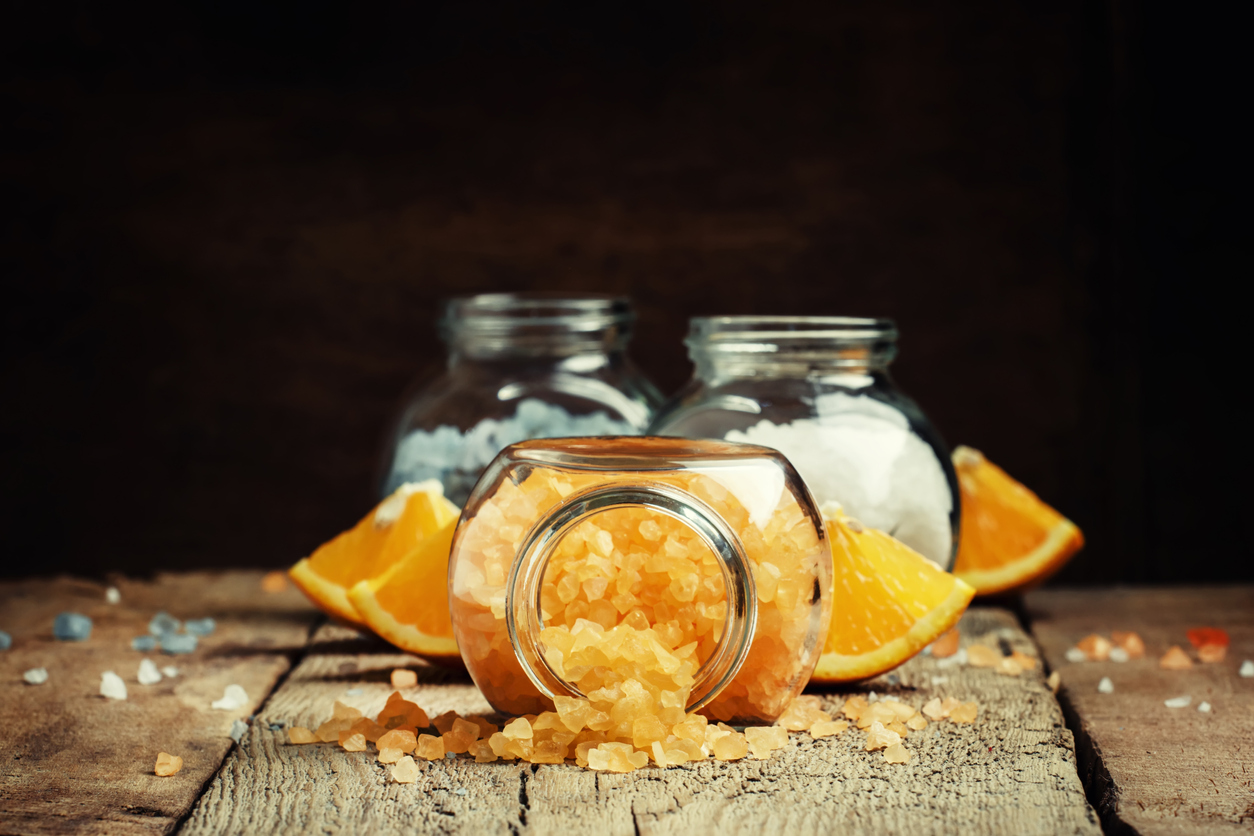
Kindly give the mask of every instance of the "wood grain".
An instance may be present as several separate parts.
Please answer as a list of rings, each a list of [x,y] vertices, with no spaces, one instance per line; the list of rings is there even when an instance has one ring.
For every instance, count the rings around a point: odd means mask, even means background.
[[[1254,829],[1254,679],[1239,678],[1237,671],[1243,659],[1254,659],[1254,587],[1181,589],[1047,590],[1033,593],[1026,599],[1033,630],[1050,665],[1060,672],[1063,684],[1060,696],[1078,740],[1082,773],[1107,830],[1114,833],[1169,834],[1251,833]],[[1199,665],[1187,671],[1161,671],[1156,660],[1173,644],[1191,650],[1185,630],[1199,625],[1225,628],[1232,638],[1228,656],[1222,663]],[[1105,662],[1067,663],[1064,652],[1089,633],[1109,634],[1111,630],[1135,630],[1149,648],[1146,658],[1125,663]],[[1168,709],[1163,701],[1188,694],[1193,700],[1187,708]],[[1103,677],[1110,677],[1115,692],[1101,695],[1096,688]],[[1212,705],[1210,714],[1196,710],[1202,700]]]
[[[465,675],[427,666],[336,627],[321,630],[308,655],[271,698],[243,744],[232,753],[183,828],[183,834],[360,832],[688,834],[845,833],[1099,833],[1096,816],[1087,803],[1076,771],[1072,737],[1039,671],[1011,679],[984,669],[942,665],[926,655],[856,690],[890,693],[917,706],[936,695],[978,700],[982,714],[973,726],[938,723],[907,738],[914,760],[903,767],[887,764],[880,753],[865,753],[856,730],[818,742],[797,733],[787,748],[768,761],[711,762],[623,775],[600,774],[568,765],[475,764],[464,758],[424,763],[416,784],[396,785],[369,753],[346,753],[333,745],[290,746],[269,724],[315,725],[329,716],[335,698],[372,713],[384,705],[390,669],[403,664],[419,670],[420,684],[407,694],[433,715],[450,708],[466,714],[490,709]],[[1034,646],[1011,615],[1001,610],[975,610],[963,618],[964,643],[977,639],[1035,654]],[[850,690],[821,694],[829,707],[839,706]]]
[[[290,666],[290,656],[306,643],[311,626],[321,619],[295,590],[267,595],[259,589],[259,573],[161,575],[150,583],[115,579],[123,599],[119,605],[106,604],[103,585],[67,579],[0,584],[0,628],[12,633],[14,646],[0,656],[0,815],[0,834],[56,834],[75,833],[153,834],[170,832],[187,813],[234,743],[227,735],[233,721],[255,711]],[[161,608],[180,618],[215,617],[218,628],[191,655],[172,656],[130,650],[131,638],[146,633],[148,621]],[[56,641],[51,634],[54,617],[63,610],[77,611],[95,620],[91,639],[81,643]],[[146,687],[135,680],[139,662],[147,656],[159,666],[175,665],[180,675]],[[242,685],[251,703],[233,713],[209,707],[230,683]],[[129,693],[127,701],[107,700],[99,695],[101,672],[112,669],[125,680]],[[175,776],[159,779],[152,771],[159,751],[182,756],[185,767]],[[22,672],[35,666],[48,669],[48,682],[35,686],[23,683]]]

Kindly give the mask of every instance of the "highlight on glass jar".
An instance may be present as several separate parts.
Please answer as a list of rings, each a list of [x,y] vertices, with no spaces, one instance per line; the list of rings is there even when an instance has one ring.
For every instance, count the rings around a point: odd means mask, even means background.
[[[403,483],[438,479],[449,499],[461,505],[485,467],[506,445],[528,439],[568,436],[631,435],[642,433],[663,397],[626,355],[634,314],[626,298],[594,295],[487,294],[449,300],[439,326],[449,351],[446,373],[416,390],[406,400],[386,454],[381,496],[387,496]]]
[[[474,489],[454,538],[449,565],[450,609],[454,632],[466,666],[488,701],[501,712],[517,714],[576,710],[591,712],[588,727],[632,741],[632,723],[647,716],[674,725],[691,710],[730,724],[772,723],[807,683],[821,652],[830,617],[832,557],[820,514],[794,468],[778,452],[754,445],[658,438],[585,438],[524,442],[503,450]]]
[[[891,320],[841,317],[775,316],[729,316],[692,319],[686,343],[695,366],[694,378],[658,411],[648,434],[749,442],[779,450],[794,464],[818,502],[839,502],[846,512],[868,526],[885,531],[945,569],[951,569],[956,554],[960,511],[957,480],[947,446],[919,407],[894,385],[887,368],[896,355],[897,328]]]

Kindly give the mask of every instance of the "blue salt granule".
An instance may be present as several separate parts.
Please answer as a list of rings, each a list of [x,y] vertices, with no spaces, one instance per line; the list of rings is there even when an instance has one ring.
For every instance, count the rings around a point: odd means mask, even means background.
[[[160,636],[160,642],[161,650],[168,654],[187,654],[192,652],[196,649],[198,641],[197,636],[188,634],[166,633]]]
[[[210,617],[188,620],[183,625],[186,633],[200,637],[204,637],[213,633],[216,628],[216,623],[214,619]]]
[[[53,629],[54,637],[63,641],[83,641],[89,639],[92,631],[92,620],[88,617],[74,612],[61,612],[55,619]]]
[[[155,636],[161,636],[165,634],[177,633],[181,626],[181,622],[164,611],[159,611],[151,620],[149,624],[149,633]]]
[[[152,635],[143,635],[132,639],[130,647],[134,650],[142,652],[148,652],[154,650],[157,645],[157,639]]]
[[[11,635],[0,629],[0,651],[7,650],[11,647],[12,641]]]

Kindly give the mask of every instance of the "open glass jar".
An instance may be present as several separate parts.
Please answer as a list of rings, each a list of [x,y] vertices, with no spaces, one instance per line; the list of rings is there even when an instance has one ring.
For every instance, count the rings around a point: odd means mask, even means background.
[[[490,703],[500,711],[521,715],[553,709],[554,700],[584,697],[604,708],[609,726],[633,719],[620,716],[634,698],[681,719],[688,710],[730,723],[772,723],[805,685],[821,652],[830,617],[831,553],[819,512],[793,467],[777,452],[753,445],[657,438],[588,438],[524,442],[505,449],[485,472],[464,509],[450,555],[450,610],[456,639],[469,672]]]
[[[664,405],[647,431],[652,434],[749,442],[780,450],[795,466],[820,504],[835,500],[862,523],[887,532],[948,570],[956,553],[959,518],[957,480],[946,445],[918,406],[895,387],[887,370],[896,353],[897,330],[891,320],[837,317],[730,316],[692,319],[686,344],[695,366],[694,378]]]
[[[403,483],[439,479],[449,500],[462,505],[485,466],[507,445],[530,438],[639,434],[663,398],[625,354],[634,315],[626,298],[603,296],[552,296],[536,294],[489,294],[450,300],[439,325],[450,351],[446,372],[408,397],[387,453],[382,495],[386,496]]]

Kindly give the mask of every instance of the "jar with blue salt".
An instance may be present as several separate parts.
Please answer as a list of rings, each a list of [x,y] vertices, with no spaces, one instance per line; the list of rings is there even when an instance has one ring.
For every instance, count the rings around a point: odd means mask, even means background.
[[[450,300],[438,325],[450,354],[445,372],[407,398],[389,445],[381,496],[387,496],[404,483],[438,479],[449,499],[461,506],[487,465],[508,445],[536,438],[639,435],[649,423],[663,397],[626,354],[634,315],[627,298],[608,296],[556,296],[533,294],[487,294]]]

